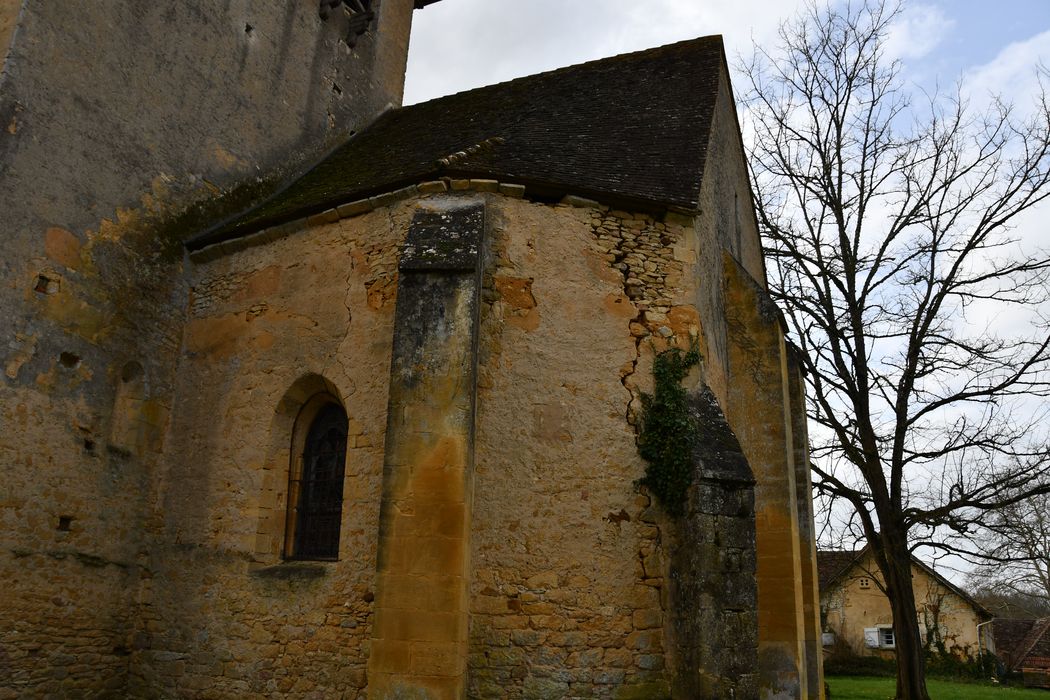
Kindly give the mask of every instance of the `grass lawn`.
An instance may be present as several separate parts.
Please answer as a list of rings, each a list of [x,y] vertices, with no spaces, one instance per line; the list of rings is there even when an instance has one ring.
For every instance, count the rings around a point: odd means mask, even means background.
[[[1034,699],[1050,700],[1050,691],[1037,689],[1026,689],[1019,687],[1002,687],[935,680],[931,679],[926,683],[932,700],[1021,700]],[[885,700],[893,698],[895,687],[895,679],[889,678],[830,676],[826,678],[831,692],[831,700]]]

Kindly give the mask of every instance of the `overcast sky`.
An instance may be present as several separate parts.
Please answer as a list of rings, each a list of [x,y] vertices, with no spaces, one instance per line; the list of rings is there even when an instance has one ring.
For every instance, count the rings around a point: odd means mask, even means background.
[[[732,65],[735,55],[751,53],[752,41],[767,43],[775,39],[778,24],[804,4],[800,0],[444,0],[415,13],[405,97],[406,104],[581,62],[711,34],[723,34]],[[894,41],[895,52],[905,61],[910,79],[922,85],[951,84],[965,73],[996,89],[1020,94],[1031,87],[1031,66],[1040,59],[1050,66],[1050,0],[914,0],[906,5],[905,19]]]
[[[731,69],[752,51],[754,44],[773,46],[780,22],[796,13],[806,0],[444,0],[415,13],[404,102],[410,104],[469,89],[591,60],[712,34],[724,36]],[[909,0],[888,45],[891,53],[902,60],[904,78],[920,89],[952,88],[959,80],[977,107],[994,91],[1023,109],[1029,105],[1038,88],[1034,68],[1040,62],[1050,69],[1050,0]],[[1050,206],[1044,205],[1024,216],[1017,232],[1027,245],[1050,246]],[[993,322],[1011,326],[1001,315]]]
[[[731,69],[753,51],[753,45],[774,46],[779,24],[803,8],[805,0],[443,0],[415,13],[407,74],[405,104],[410,104],[469,89],[590,60],[712,34],[724,36]],[[922,90],[951,89],[960,80],[976,108],[995,92],[1021,109],[1029,109],[1038,90],[1035,67],[1040,62],[1050,70],[1050,0],[904,0],[904,10],[889,41],[889,50],[903,62],[903,77]],[[1050,246],[1050,204],[1045,203],[1018,218],[1016,232],[1026,248]]]

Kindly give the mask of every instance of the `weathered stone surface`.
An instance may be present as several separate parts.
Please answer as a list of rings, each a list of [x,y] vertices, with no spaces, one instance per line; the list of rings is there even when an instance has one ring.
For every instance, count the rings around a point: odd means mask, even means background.
[[[499,192],[499,181],[488,179],[470,179],[470,189],[480,192]]]
[[[201,250],[186,263],[175,244],[185,231],[159,228],[173,206],[198,196],[181,178],[204,176],[221,190],[239,173],[315,148],[333,128],[353,127],[350,111],[366,119],[399,61],[410,3],[391,0],[380,11],[392,34],[329,58],[337,37],[307,9],[261,11],[255,25],[211,6],[171,32],[198,30],[244,58],[243,75],[271,75],[274,49],[288,48],[290,92],[306,95],[302,143],[280,130],[262,146],[252,116],[242,140],[228,123],[199,134],[206,153],[157,154],[134,145],[156,131],[149,114],[119,146],[132,166],[121,187],[113,188],[108,139],[99,144],[98,198],[85,196],[83,173],[59,177],[61,192],[19,190],[30,204],[12,216],[13,256],[0,299],[15,312],[0,392],[0,419],[25,441],[0,440],[15,498],[4,511],[1,571],[14,593],[0,604],[7,694],[239,697],[560,697],[691,698],[727,690],[744,699],[771,689],[812,693],[813,606],[800,597],[755,607],[754,570],[775,586],[784,572],[755,556],[755,513],[762,557],[773,540],[799,554],[812,536],[801,509],[800,439],[783,403],[787,368],[764,284],[757,228],[743,205],[749,196],[727,85],[720,74],[697,216],[633,212],[624,204],[550,205],[524,199],[521,186],[465,179],[361,189],[362,202],[312,201],[296,220]],[[704,361],[685,381],[690,392],[711,388],[693,408],[705,434],[686,520],[673,523],[637,484],[645,470],[634,439],[657,352],[696,344]],[[317,398],[342,404],[349,418],[338,560],[285,562],[296,509],[289,477],[303,457],[296,441]],[[4,149],[15,142],[41,156],[46,84],[24,104],[0,98],[13,138],[0,143],[0,160],[21,178],[40,173]],[[347,99],[367,92],[368,100],[327,117],[341,70],[368,75],[372,88],[355,79]],[[51,47],[60,18],[38,8],[27,14],[27,35]],[[160,152],[185,133],[181,108],[164,113],[175,125],[155,140]],[[785,618],[795,619],[793,644],[771,639],[768,631]],[[754,500],[743,455],[758,466],[760,499]],[[152,180],[154,157],[174,164],[170,179]],[[213,115],[255,104],[238,92]],[[154,9],[139,13],[147,36],[158,29]],[[60,71],[16,55],[25,70]],[[473,213],[485,201],[487,234]],[[219,69],[206,79],[220,85],[230,77]],[[179,58],[176,76],[198,64]],[[470,236],[449,223],[462,214]]]
[[[159,498],[164,516],[157,524],[144,629],[149,638],[146,647],[132,652],[131,694],[152,695],[198,684],[212,694],[230,696],[276,693],[293,698],[312,694],[364,697],[377,589],[376,561],[398,250],[413,213],[409,203],[311,228],[294,236],[237,252],[196,268],[179,376],[171,442]],[[339,562],[282,562],[291,435],[302,407],[319,392],[338,397],[350,419]],[[440,591],[431,585],[426,592],[436,600]]]
[[[432,205],[438,208],[422,210],[413,221],[399,256],[399,268],[403,271],[465,271],[474,272],[478,267],[482,241],[484,213],[483,205],[468,207],[450,200],[436,200]]]
[[[352,217],[369,211],[374,208],[372,200],[364,199],[341,205],[335,208],[340,217]]]
[[[670,616],[678,651],[673,681],[674,697],[720,697],[757,698],[758,689],[755,671],[759,659],[753,611],[758,605],[754,558],[741,557],[741,552],[752,552],[755,546],[754,479],[749,464],[714,395],[705,386],[690,397],[690,412],[700,431],[694,451],[694,481],[685,515],[670,532],[671,550]],[[732,543],[725,539],[732,533]]]
[[[596,201],[575,195],[567,195],[562,198],[560,203],[571,206],[587,208],[597,208],[601,205]]]
[[[259,462],[239,464],[229,482],[252,496],[234,509],[225,482],[209,478],[222,450],[202,452],[193,442],[209,445],[215,421],[205,421],[194,441],[170,436],[176,387],[205,399],[201,408],[241,417],[258,385],[219,370],[202,380],[246,394],[210,403],[211,395],[175,378],[192,283],[178,242],[238,210],[400,98],[413,2],[386,0],[379,11],[383,33],[363,37],[352,57],[340,41],[345,27],[319,21],[316,3],[94,3],[71,5],[30,0],[0,3],[0,209],[4,216],[0,306],[5,320],[0,395],[0,458],[5,466],[5,486],[0,513],[0,575],[7,589],[0,599],[0,692],[26,697],[155,696],[177,686],[184,692],[204,695],[265,693],[289,673],[263,667],[283,650],[254,651],[239,681],[224,675],[223,662],[186,651],[199,634],[211,636],[200,647],[225,653],[225,646],[275,622],[265,604],[248,611],[238,599],[258,522]],[[238,308],[240,318],[208,319],[190,334],[199,356],[213,362],[233,347],[259,349],[281,323],[260,305],[281,306],[265,293]],[[170,488],[187,490],[185,527],[166,531],[162,503]],[[348,688],[351,671],[317,670],[318,681]],[[209,200],[204,218],[182,215],[188,204]],[[261,173],[268,177],[230,196],[229,190]],[[173,442],[184,448],[168,480]],[[243,439],[254,426],[227,426]],[[291,367],[266,367],[287,381]],[[257,470],[242,483],[240,468]],[[204,328],[217,334],[206,342],[199,333]],[[215,518],[187,524],[207,511]],[[198,592],[210,602],[197,609]]]
[[[506,183],[501,183],[499,186],[499,192],[505,196],[516,197],[523,197],[527,188],[523,185]]]
[[[821,593],[818,577],[816,543],[811,480],[808,429],[806,417],[805,391],[801,369],[793,350],[789,350],[787,357],[790,419],[792,434],[799,535],[800,565],[803,605],[804,647],[805,654],[804,661],[808,698],[819,700],[823,693],[823,650],[822,633],[824,629],[822,622],[820,597]],[[978,630],[976,623],[965,625],[966,629]]]
[[[421,194],[436,193],[445,193],[448,189],[448,183],[441,180],[437,180],[435,181],[431,181],[420,183],[418,186],[418,190]]]
[[[749,462],[754,465],[756,518],[760,524],[756,538],[760,656],[762,686],[792,697],[807,695],[807,677],[805,671],[805,626],[793,443],[790,420],[784,340],[776,306],[728,253],[724,258],[728,314],[730,319],[728,339],[730,371],[738,380],[730,385],[731,406],[743,437],[741,443]]]
[[[371,639],[370,697],[385,699],[414,694],[435,700],[461,698],[465,687],[468,618],[467,599],[469,536],[473,495],[475,378],[484,205],[468,200],[430,200],[414,217],[401,248],[392,355],[377,568],[376,620]],[[409,655],[407,663],[393,655],[400,651]]]
[[[589,217],[581,220],[574,209],[538,205],[515,199],[499,199],[492,217],[501,224],[493,232],[486,288],[491,294],[482,314],[478,441],[471,557],[476,571],[471,600],[472,623],[469,697],[480,697],[497,672],[507,672],[499,697],[530,697],[542,687],[518,675],[520,668],[548,669],[544,678],[580,689],[567,694],[611,698],[620,686],[644,683],[664,672],[661,598],[634,571],[645,542],[651,543],[649,526],[636,519],[636,481],[644,471],[625,414],[630,398],[617,369],[636,360],[637,348],[628,323],[638,314],[624,294],[621,274],[602,259]],[[513,653],[499,656],[491,651],[495,631],[509,630]],[[557,237],[537,238],[537,231],[559,230]],[[635,620],[645,628],[636,640]]]

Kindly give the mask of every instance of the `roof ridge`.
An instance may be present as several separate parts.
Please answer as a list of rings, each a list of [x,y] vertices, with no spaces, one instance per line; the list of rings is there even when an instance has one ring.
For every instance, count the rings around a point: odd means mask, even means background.
[[[949,589],[965,601],[977,612],[986,616],[990,619],[993,617],[991,613],[969,593],[940,573],[932,566],[927,564],[912,553],[909,553],[912,563],[924,570],[942,585]]]
[[[857,562],[866,550],[866,546],[859,549],[825,550],[818,550],[817,557],[819,586],[823,590],[838,582]],[[825,559],[825,571],[821,571],[821,558]],[[829,571],[829,564],[834,566],[834,570]]]
[[[722,34],[711,34],[695,38],[682,40],[649,48],[592,59],[560,67],[461,90],[424,101],[402,106],[392,111],[402,111],[436,103],[446,99],[469,94],[475,92],[504,87],[520,81],[527,81],[532,79],[547,78],[563,72],[567,72],[594,65],[604,63],[624,62],[645,55],[650,55],[681,48],[689,44],[699,44],[717,41],[724,51],[724,40]]]

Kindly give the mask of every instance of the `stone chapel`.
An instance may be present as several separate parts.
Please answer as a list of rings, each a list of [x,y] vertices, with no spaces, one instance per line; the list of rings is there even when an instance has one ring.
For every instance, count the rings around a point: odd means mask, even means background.
[[[821,698],[824,691],[803,386],[778,310],[771,300],[722,40],[712,36],[554,70],[405,107],[401,103],[411,17],[437,0],[333,0],[64,3],[0,0],[0,228],[3,232],[0,303],[5,320],[0,391],[0,581],[0,697],[227,698]],[[673,514],[648,490],[637,440],[658,356],[674,348],[700,352],[684,383],[695,442],[684,509]]]

